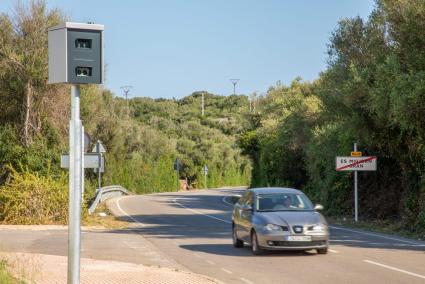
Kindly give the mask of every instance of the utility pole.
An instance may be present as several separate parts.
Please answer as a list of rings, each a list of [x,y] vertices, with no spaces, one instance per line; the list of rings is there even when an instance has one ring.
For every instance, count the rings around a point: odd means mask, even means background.
[[[252,110],[252,95],[250,95],[248,96],[249,106],[249,111],[251,114]]]
[[[127,116],[129,113],[129,107],[128,98],[128,94],[133,87],[134,86],[128,85],[123,86],[119,87],[124,91],[124,94],[126,99],[127,111]]]
[[[80,117],[80,86],[72,84],[71,87],[71,109],[70,132],[69,143],[70,147],[69,162],[69,200],[68,251],[68,283],[79,283],[80,275],[80,259],[81,241],[80,220],[82,196],[82,191],[84,179],[83,151],[82,124]]]
[[[202,116],[204,116],[204,92],[202,92]]]
[[[255,112],[256,108],[256,102],[257,92],[253,92],[249,97],[248,100],[249,98],[249,106],[250,112]]]
[[[236,87],[237,83],[241,80],[239,79],[230,79],[231,83],[232,81],[233,87],[233,95],[237,94],[236,93]]]
[[[256,108],[255,104],[257,93],[257,91],[253,92],[251,95],[250,94],[248,98],[249,102],[249,108],[250,112],[255,112],[255,106]]]
[[[207,178],[208,172],[209,170],[207,165],[205,164],[203,169],[204,171],[204,187],[205,189],[209,188],[207,186]]]

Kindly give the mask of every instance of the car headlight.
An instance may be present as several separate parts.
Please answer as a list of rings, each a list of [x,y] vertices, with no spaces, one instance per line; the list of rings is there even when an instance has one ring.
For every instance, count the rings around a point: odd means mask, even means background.
[[[319,232],[325,232],[327,228],[326,227],[325,225],[321,224],[320,225],[316,225],[312,227],[312,231]]]
[[[268,224],[263,228],[267,231],[282,231],[282,230],[281,226],[280,226],[273,224]]]

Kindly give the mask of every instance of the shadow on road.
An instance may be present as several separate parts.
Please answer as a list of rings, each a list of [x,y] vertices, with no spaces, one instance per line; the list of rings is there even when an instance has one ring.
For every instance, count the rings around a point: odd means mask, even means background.
[[[161,197],[165,197],[164,200],[159,200],[158,202],[165,205],[177,208],[181,208],[183,206],[187,208],[198,210],[222,210],[230,214],[233,207],[230,205],[223,202],[222,199],[227,196],[213,195],[199,195],[192,194],[188,195],[161,195]]]
[[[194,214],[190,214],[180,215],[163,213],[165,214],[139,215],[131,215],[132,218],[126,217],[122,217],[123,220],[135,223],[133,219],[140,220],[145,225],[130,229],[147,237],[177,239],[182,238],[203,238],[214,239],[231,238],[231,225],[220,221],[208,218],[202,215]],[[212,214],[212,216],[219,218],[226,218],[225,214]],[[114,233],[126,233],[128,230],[115,230]]]
[[[227,256],[255,257],[259,257],[252,254],[250,247],[238,248],[234,248],[232,244],[196,244],[192,245],[181,245],[180,247],[191,251],[200,252],[211,254]],[[290,257],[311,256],[316,255],[316,251],[310,250],[312,251],[266,251],[263,256],[274,256],[279,257],[283,256]]]

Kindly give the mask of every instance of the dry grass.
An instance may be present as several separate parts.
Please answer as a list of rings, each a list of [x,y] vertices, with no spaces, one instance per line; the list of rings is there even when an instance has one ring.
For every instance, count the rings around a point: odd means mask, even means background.
[[[109,229],[124,229],[129,227],[129,223],[122,220],[112,215],[112,214],[106,206],[105,203],[101,203],[93,214],[88,216],[83,220],[83,224],[84,226],[88,226],[103,227]],[[99,213],[103,213],[102,212],[106,214],[106,216],[104,217],[99,216]]]
[[[33,283],[40,272],[41,267],[41,263],[39,258],[35,255],[31,255],[18,253],[10,254],[4,253],[6,254],[0,255],[0,283],[5,284],[18,284]]]

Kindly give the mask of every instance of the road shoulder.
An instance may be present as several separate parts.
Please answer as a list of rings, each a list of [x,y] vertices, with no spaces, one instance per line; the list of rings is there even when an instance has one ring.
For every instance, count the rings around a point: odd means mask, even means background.
[[[143,265],[130,263],[81,258],[81,283],[99,284],[104,283],[125,283],[129,284],[134,283],[152,284],[157,283],[164,283],[187,284],[193,283],[206,284],[221,283],[208,277],[190,272],[177,269],[152,267],[148,267]],[[66,283],[67,267],[67,257],[41,254],[17,253],[1,253],[1,258],[6,260],[11,270],[11,273],[18,279],[27,281],[30,283]]]

